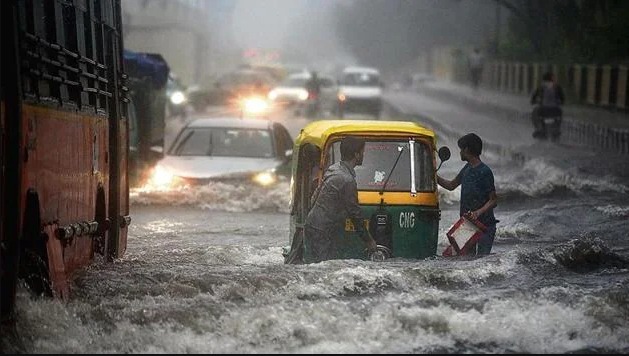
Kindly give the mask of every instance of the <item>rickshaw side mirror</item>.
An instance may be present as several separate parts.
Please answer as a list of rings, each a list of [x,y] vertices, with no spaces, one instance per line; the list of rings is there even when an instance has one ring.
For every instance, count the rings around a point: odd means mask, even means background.
[[[448,147],[446,146],[442,146],[438,151],[438,155],[440,159],[442,162],[445,161],[449,160],[451,156],[451,153]]]

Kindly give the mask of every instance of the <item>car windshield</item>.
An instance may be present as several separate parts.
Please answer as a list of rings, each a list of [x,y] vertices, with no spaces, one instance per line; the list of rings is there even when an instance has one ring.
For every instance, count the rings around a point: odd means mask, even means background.
[[[308,79],[309,78],[303,77],[288,77],[282,84],[283,87],[300,88],[304,88]]]
[[[379,86],[379,76],[375,74],[365,73],[345,73],[342,78],[341,82],[343,85],[360,86]]]
[[[377,191],[381,190],[399,154],[399,148],[403,148],[399,161],[393,170],[384,191],[411,191],[411,170],[409,149],[410,145],[408,140],[375,140],[366,142],[362,165],[355,167],[357,186],[359,190],[368,191]],[[414,145],[415,153],[415,182],[417,191],[432,191],[434,187],[434,165],[432,159],[430,147],[420,141],[415,141]],[[332,150],[328,158],[328,162],[333,163],[340,160],[340,141],[335,141],[332,146]]]
[[[220,156],[239,157],[268,158],[273,157],[273,147],[270,131],[263,129],[223,128],[186,128],[179,136],[178,140],[173,147],[171,154],[177,156]]]

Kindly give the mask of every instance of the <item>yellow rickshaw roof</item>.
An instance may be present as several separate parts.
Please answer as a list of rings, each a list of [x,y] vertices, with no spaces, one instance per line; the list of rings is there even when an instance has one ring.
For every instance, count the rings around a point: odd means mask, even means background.
[[[299,145],[306,142],[314,144],[319,147],[323,146],[330,136],[339,134],[350,133],[367,133],[382,132],[406,134],[412,134],[430,137],[431,141],[434,142],[435,134],[433,130],[422,126],[418,122],[404,121],[363,120],[342,120],[320,120],[314,121],[305,126],[295,140],[295,144]]]

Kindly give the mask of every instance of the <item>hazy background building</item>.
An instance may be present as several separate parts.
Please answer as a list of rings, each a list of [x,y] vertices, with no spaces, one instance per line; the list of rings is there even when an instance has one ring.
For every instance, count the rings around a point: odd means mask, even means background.
[[[135,51],[161,54],[169,64],[173,73],[186,85],[195,84],[214,75],[226,54],[223,50],[217,50],[226,40],[227,32],[221,29],[229,19],[235,1],[227,0],[122,0],[124,48]]]

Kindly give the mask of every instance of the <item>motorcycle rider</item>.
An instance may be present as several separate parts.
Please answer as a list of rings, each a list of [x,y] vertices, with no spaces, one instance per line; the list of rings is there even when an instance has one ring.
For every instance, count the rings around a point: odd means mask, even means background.
[[[311,110],[307,110],[308,116],[314,116],[314,114],[318,114],[320,111],[320,101],[321,83],[319,79],[316,71],[311,71],[310,77],[306,83],[305,87],[308,92],[308,99],[309,103],[308,108]]]
[[[533,137],[538,138],[543,138],[546,136],[544,118],[549,117],[557,117],[560,121],[563,113],[561,107],[565,101],[564,93],[562,88],[556,81],[555,73],[549,72],[545,72],[542,78],[542,83],[533,93],[530,101],[532,105],[537,105],[533,110],[531,117],[534,128]]]

